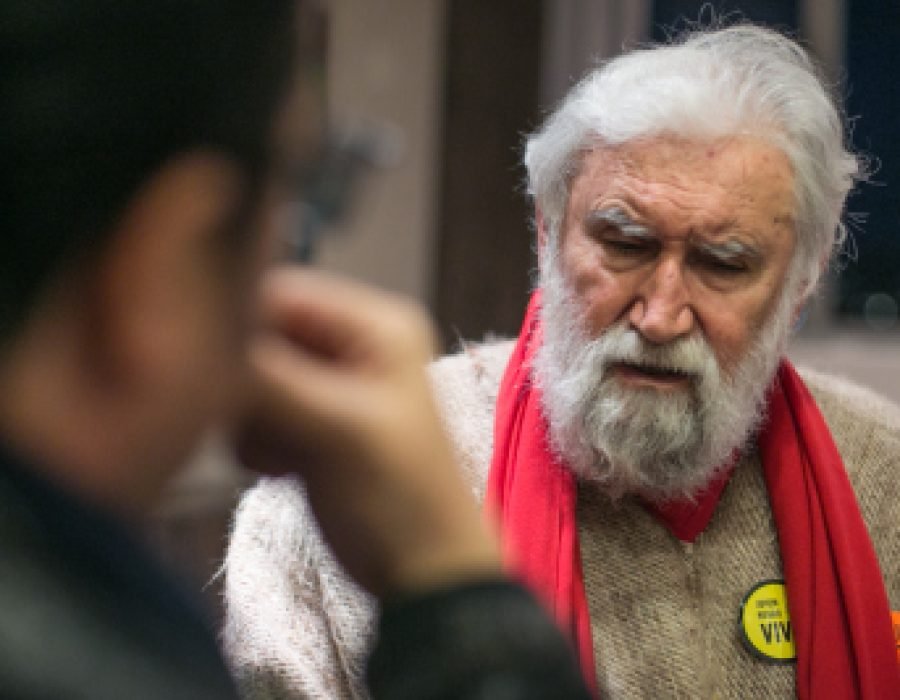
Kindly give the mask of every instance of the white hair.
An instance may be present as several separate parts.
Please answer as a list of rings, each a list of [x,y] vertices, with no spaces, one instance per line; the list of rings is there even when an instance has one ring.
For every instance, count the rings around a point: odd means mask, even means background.
[[[524,159],[527,170],[529,191],[540,210],[551,239],[555,239],[568,200],[570,183],[579,170],[583,153],[598,145],[618,145],[640,138],[666,134],[708,140],[735,135],[749,135],[766,140],[785,154],[792,166],[795,186],[797,246],[786,289],[801,296],[813,291],[824,265],[846,237],[842,214],[846,197],[856,181],[865,177],[863,162],[847,148],[841,116],[810,57],[798,43],[774,31],[745,23],[722,29],[691,32],[673,43],[629,52],[596,68],[574,87],[536,133],[527,140]]]

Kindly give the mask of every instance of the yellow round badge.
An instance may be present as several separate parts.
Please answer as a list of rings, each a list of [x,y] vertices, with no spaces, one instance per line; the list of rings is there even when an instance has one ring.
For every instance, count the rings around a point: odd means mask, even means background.
[[[796,653],[793,630],[788,609],[785,584],[782,580],[767,580],[759,583],[747,594],[742,604],[740,616],[741,636],[751,652],[763,659],[774,662],[790,662],[796,660]]]

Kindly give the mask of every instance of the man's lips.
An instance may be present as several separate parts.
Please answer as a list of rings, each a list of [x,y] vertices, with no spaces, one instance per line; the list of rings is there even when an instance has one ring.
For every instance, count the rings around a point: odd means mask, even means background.
[[[620,380],[630,384],[651,387],[664,390],[679,389],[691,383],[692,375],[682,371],[669,369],[652,365],[623,362],[617,362],[610,366],[610,373]]]

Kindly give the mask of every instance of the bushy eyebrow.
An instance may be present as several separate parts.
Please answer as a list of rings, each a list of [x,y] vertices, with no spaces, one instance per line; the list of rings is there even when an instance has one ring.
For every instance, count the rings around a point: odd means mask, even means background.
[[[593,228],[605,225],[615,227],[620,234],[624,236],[642,239],[650,239],[655,238],[652,228],[644,224],[639,223],[623,208],[616,206],[590,211],[585,219],[586,226]],[[732,238],[720,241],[694,241],[692,245],[693,249],[712,258],[726,262],[741,261],[753,263],[757,262],[763,258],[762,252],[754,245]]]
[[[721,242],[698,242],[693,245],[694,248],[704,254],[723,261],[732,261],[741,260],[754,262],[762,258],[762,252],[756,247],[735,239],[729,239]]]
[[[625,236],[645,239],[654,237],[652,231],[648,226],[636,222],[622,207],[609,207],[589,212],[585,219],[585,223],[591,228],[604,224],[613,226]]]

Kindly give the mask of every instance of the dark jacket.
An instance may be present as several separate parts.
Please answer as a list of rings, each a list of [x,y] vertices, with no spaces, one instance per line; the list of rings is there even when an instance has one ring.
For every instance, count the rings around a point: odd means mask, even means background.
[[[65,491],[41,478],[28,464],[0,447],[0,700],[234,700],[238,697],[217,647],[215,635],[194,600],[158,564],[126,526],[111,515],[89,507]],[[369,678],[373,696],[387,700],[523,698],[587,698],[568,646],[528,593],[513,584],[497,581],[454,587],[389,601],[382,612],[380,636],[371,660]]]
[[[25,462],[0,449],[0,695],[2,699],[180,700],[231,699],[237,697],[208,623],[190,596],[162,569],[126,527],[110,515],[87,507],[64,491],[40,478]]]

